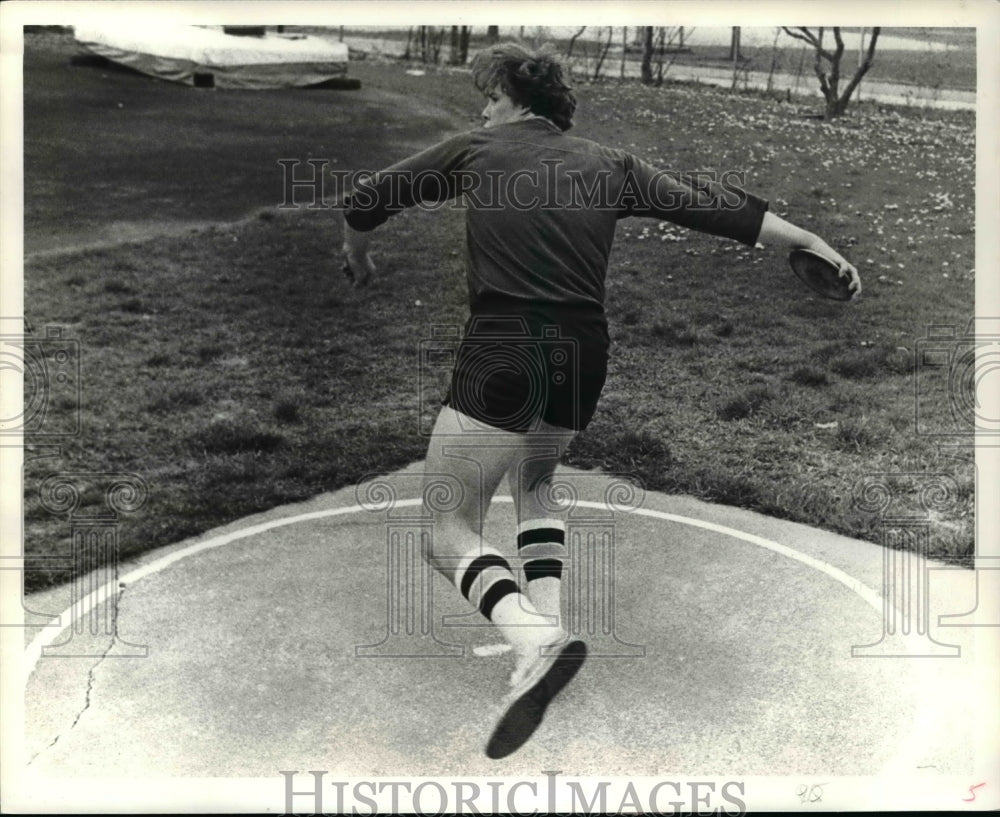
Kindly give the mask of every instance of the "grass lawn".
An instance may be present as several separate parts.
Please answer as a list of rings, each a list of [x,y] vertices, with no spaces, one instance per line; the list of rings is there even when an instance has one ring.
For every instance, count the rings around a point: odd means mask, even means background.
[[[351,67],[363,90],[232,93],[194,90],[111,70],[69,64],[70,40],[46,34],[27,38],[25,59],[26,317],[37,334],[54,325],[80,345],[80,402],[66,396],[50,405],[54,425],[78,410],[82,429],[53,455],[42,436],[26,440],[25,531],[29,588],[66,580],[70,548],[70,525],[39,503],[40,482],[55,471],[135,473],[149,485],[148,503],[123,519],[120,535],[123,556],[173,542],[252,512],[317,494],[423,457],[422,421],[432,417],[446,384],[447,372],[418,372],[419,348],[435,326],[465,321],[462,213],[406,211],[375,235],[379,279],[366,291],[349,290],[339,272],[340,224],[333,210],[282,210],[281,158],[328,158],[332,167],[379,167],[446,134],[474,126],[482,104],[465,73],[443,70],[412,78],[397,64],[363,62]],[[568,463],[632,474],[649,488],[681,492],[879,541],[880,520],[860,508],[854,494],[876,474],[897,473],[897,511],[925,514],[919,492],[941,474],[954,490],[931,510],[931,550],[954,563],[969,563],[973,549],[974,481],[971,448],[939,451],[937,438],[916,434],[917,415],[930,428],[949,429],[952,409],[943,388],[914,397],[914,353],[929,324],[967,326],[974,304],[974,116],[955,113],[930,114],[863,106],[833,125],[802,117],[804,109],[759,97],[685,86],[655,88],[606,82],[580,87],[577,134],[621,146],[658,164],[681,170],[739,170],[776,212],[818,232],[858,264],[866,288],[861,301],[848,305],[817,301],[793,276],[782,253],[754,250],[645,219],[622,221],[608,276],[608,306],[614,347],[606,392],[592,425],[571,447]],[[97,479],[82,479],[82,512],[101,509],[104,489]],[[115,225],[133,225],[141,241],[115,242]]]

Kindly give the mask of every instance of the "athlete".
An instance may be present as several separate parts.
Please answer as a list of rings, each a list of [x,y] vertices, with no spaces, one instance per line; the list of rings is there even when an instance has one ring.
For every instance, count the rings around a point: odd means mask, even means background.
[[[463,489],[461,505],[451,513],[436,513],[430,560],[499,631],[516,656],[510,691],[485,752],[500,758],[518,749],[537,728],[550,701],[576,673],[586,656],[586,644],[569,636],[560,619],[562,566],[565,555],[565,519],[547,493],[554,470],[570,441],[592,418],[605,380],[609,343],[604,307],[606,274],[617,221],[630,216],[657,218],[744,243],[810,248],[833,260],[856,292],[861,292],[857,270],[817,236],[770,213],[766,201],[735,186],[660,170],[628,152],[567,135],[577,103],[552,55],[531,52],[516,44],[502,44],[475,55],[472,66],[474,84],[486,97],[482,127],[448,139],[361,181],[345,203],[345,270],[360,287],[376,272],[368,250],[371,231],[405,208],[464,198],[466,209],[466,267],[471,314],[456,356],[450,388],[431,435],[425,465],[426,485],[439,473],[457,477]],[[521,582],[508,558],[481,534],[490,501],[506,475],[515,502]]]

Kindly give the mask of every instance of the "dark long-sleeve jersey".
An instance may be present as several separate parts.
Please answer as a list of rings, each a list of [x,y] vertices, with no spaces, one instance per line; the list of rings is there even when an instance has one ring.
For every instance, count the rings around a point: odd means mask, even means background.
[[[728,180],[660,170],[629,153],[565,134],[549,121],[538,117],[457,135],[391,166],[358,186],[345,204],[346,223],[360,232],[374,229],[395,213],[418,204],[436,204],[464,197],[466,206],[467,274],[471,305],[502,302],[559,307],[587,307],[603,315],[605,279],[617,221],[630,216],[650,217],[755,245],[768,204]]]

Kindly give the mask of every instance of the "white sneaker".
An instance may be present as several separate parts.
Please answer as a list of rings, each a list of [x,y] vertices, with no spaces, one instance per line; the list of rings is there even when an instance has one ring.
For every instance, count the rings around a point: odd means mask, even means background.
[[[549,650],[543,649],[533,662],[522,671],[520,681],[505,701],[502,712],[487,743],[485,754],[492,759],[503,758],[518,750],[531,736],[541,723],[549,704],[578,672],[586,657],[587,649],[583,641],[573,640],[560,647]]]

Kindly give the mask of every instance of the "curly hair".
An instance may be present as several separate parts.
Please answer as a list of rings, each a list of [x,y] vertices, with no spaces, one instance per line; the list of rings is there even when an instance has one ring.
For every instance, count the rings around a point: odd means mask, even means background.
[[[516,42],[502,43],[483,50],[474,56],[471,65],[476,88],[485,94],[497,86],[518,105],[529,109],[532,113],[547,118],[565,132],[571,127],[576,101],[570,86],[565,83],[561,66],[551,54],[541,51],[533,53]]]

